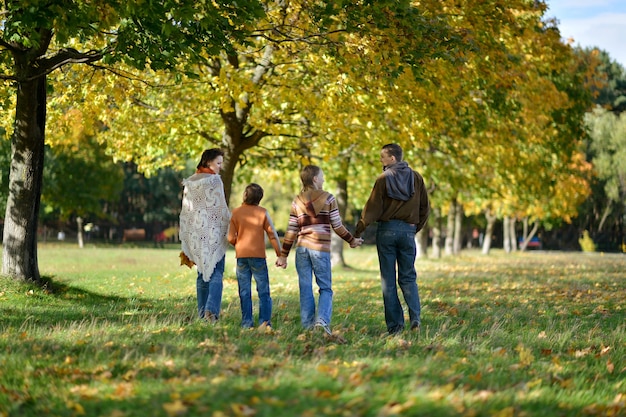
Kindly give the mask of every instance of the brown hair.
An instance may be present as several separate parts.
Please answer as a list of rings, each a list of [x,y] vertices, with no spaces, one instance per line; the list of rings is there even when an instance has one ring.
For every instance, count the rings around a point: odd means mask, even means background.
[[[387,144],[382,147],[382,150],[385,150],[389,156],[394,156],[397,162],[399,162],[403,160],[403,151],[400,145],[393,143],[389,144]]]
[[[264,192],[263,188],[259,185],[255,183],[252,183],[245,187],[244,194],[244,198],[243,203],[249,205],[258,205],[263,197],[264,196]]]
[[[224,156],[224,152],[219,148],[211,148],[213,149],[208,149],[203,152],[199,164],[197,165],[197,169],[203,168],[207,168],[210,162],[214,160],[219,156]]]
[[[306,165],[301,171],[300,176],[303,188],[302,187],[302,191],[306,191],[315,188],[313,182],[314,178],[320,173],[321,169],[319,166],[311,165]]]

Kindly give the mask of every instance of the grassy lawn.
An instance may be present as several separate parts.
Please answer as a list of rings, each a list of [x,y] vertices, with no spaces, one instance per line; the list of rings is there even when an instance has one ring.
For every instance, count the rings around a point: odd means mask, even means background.
[[[104,248],[43,244],[39,248],[39,271],[51,281],[45,289],[0,278],[0,416],[347,416],[626,416],[626,255],[533,252],[508,255],[497,251],[487,257],[467,251],[460,257],[417,261],[423,320],[421,334],[406,332],[400,336],[386,337],[375,247],[346,249],[345,256],[352,269],[334,269],[333,337],[300,329],[298,295],[293,253],[287,270],[270,267],[274,329],[241,330],[233,252],[228,252],[222,316],[215,326],[196,319],[195,271],[178,265],[178,248]],[[258,312],[256,293],[253,298],[255,316]]]

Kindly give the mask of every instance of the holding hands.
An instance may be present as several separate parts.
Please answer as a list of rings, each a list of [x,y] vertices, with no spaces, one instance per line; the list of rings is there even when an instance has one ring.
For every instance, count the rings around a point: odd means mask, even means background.
[[[356,236],[350,244],[350,247],[353,248],[355,248],[361,246],[363,243],[364,239],[360,237],[356,238]]]
[[[281,256],[279,256],[276,261],[275,266],[285,269],[287,265],[287,257]]]

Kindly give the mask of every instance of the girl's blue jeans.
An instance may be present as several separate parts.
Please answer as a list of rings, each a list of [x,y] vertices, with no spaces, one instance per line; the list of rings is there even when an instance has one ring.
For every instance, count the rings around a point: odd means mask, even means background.
[[[329,327],[331,321],[333,297],[330,253],[321,251],[314,250],[298,246],[296,249],[296,255],[295,264],[299,280],[301,320],[302,326],[306,328],[310,328],[317,322]],[[312,284],[313,274],[315,277],[316,283],[319,289],[319,297],[316,319],[316,307]]]

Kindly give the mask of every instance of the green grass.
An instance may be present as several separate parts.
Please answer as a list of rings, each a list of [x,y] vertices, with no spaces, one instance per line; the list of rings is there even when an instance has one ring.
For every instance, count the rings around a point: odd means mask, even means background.
[[[300,329],[297,281],[291,255],[286,271],[269,266],[274,310],[272,332],[239,329],[240,313],[232,252],[228,253],[222,315],[216,326],[195,319],[195,271],[178,265],[178,249],[72,247],[43,243],[39,248],[39,266],[48,283],[45,289],[0,277],[0,416],[343,416],[613,416],[626,414],[626,329],[625,325],[626,255],[527,252],[509,255],[496,251],[488,257],[469,251],[459,257],[417,261],[423,325],[420,335],[406,331],[401,337],[386,338],[375,248],[346,249],[345,258],[353,268],[333,271],[335,296],[332,328],[338,337],[329,338]]]

